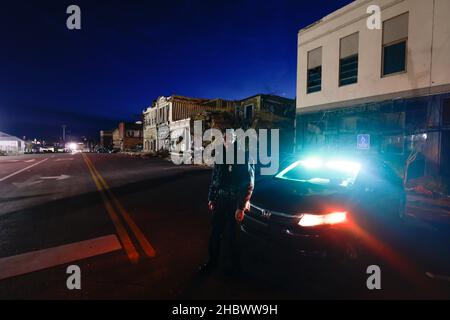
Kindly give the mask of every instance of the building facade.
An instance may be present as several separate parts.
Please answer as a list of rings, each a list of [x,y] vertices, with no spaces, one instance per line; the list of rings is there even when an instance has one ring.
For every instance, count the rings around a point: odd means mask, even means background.
[[[109,149],[113,147],[113,131],[107,130],[101,130],[100,133],[100,146],[103,148]]]
[[[176,150],[184,152],[190,152],[192,145],[193,126],[192,125],[192,117],[205,111],[212,110],[227,110],[234,113],[234,102],[221,99],[214,99],[192,98],[173,95],[168,97],[161,96],[152,105],[144,111],[144,150],[149,152],[163,150],[171,151]]]
[[[0,132],[0,156],[1,154],[8,155],[12,155],[23,154],[25,151],[25,141],[16,137],[10,135],[2,132]]]
[[[118,128],[114,129],[112,134],[113,140],[113,148],[122,151],[138,151],[142,150],[143,138],[143,132],[142,127],[143,127],[142,123],[120,122]]]
[[[162,97],[157,98],[155,111],[156,113],[156,124],[157,132],[156,149],[157,151],[162,150],[170,150],[170,123],[172,120],[172,104],[171,97]]]
[[[159,97],[153,104],[143,112],[144,124],[144,151],[151,152],[162,150],[182,152],[191,152],[194,132],[193,124],[195,120],[203,120],[203,131],[213,126],[221,129],[238,127],[247,128],[252,127],[256,129],[279,129],[280,135],[280,153],[289,154],[294,151],[295,127],[295,100],[273,95],[260,94],[240,100],[190,98],[179,96]]]
[[[221,99],[206,99],[190,98],[175,96],[172,99],[172,115],[170,125],[170,149],[183,153],[192,151],[194,138],[193,117],[201,113],[215,111],[229,112],[234,113],[234,103],[235,102]]]
[[[412,152],[419,152],[423,159],[417,175],[431,175],[440,174],[450,176],[450,111],[450,20],[446,17],[450,9],[450,0],[372,0],[357,0],[300,31],[298,35],[297,106],[297,140],[296,147],[298,151],[317,150],[345,150],[380,154],[401,166]],[[370,5],[377,5],[381,10],[381,29],[370,29],[367,22],[370,17],[367,10]]]
[[[294,152],[295,130],[295,115],[296,113],[295,100],[286,98],[280,96],[264,94],[260,94],[240,100],[236,102],[236,114],[243,128],[250,127],[257,129],[279,129],[279,152],[284,155],[292,154]]]
[[[156,119],[157,111],[156,104],[152,105],[143,112],[143,148],[144,152],[157,152],[157,117]]]
[[[122,146],[121,140],[120,133],[118,128],[116,128],[112,131],[113,147],[116,150],[121,150],[121,144]]]

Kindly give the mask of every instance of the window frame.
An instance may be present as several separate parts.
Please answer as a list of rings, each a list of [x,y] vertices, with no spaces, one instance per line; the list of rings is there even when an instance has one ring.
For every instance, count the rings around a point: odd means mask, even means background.
[[[248,120],[252,121],[254,119],[255,113],[255,109],[254,104],[248,104],[244,106],[244,119],[247,121]],[[249,107],[251,107],[252,118],[251,116],[250,120],[247,115],[247,109]]]
[[[357,68],[356,81],[352,83],[346,84],[342,84],[341,81],[342,80],[341,75],[341,62],[343,59],[341,58],[339,58],[338,83],[338,87],[340,88],[358,84],[359,80],[359,53],[354,55],[344,58],[345,59],[356,57],[357,57]]]
[[[319,46],[319,47],[307,51],[306,56],[307,60],[306,69],[306,86],[305,90],[307,95],[322,92],[323,88],[323,46]],[[320,90],[309,92],[309,85],[308,87],[309,79],[309,71],[320,67]],[[314,68],[309,69],[309,60],[310,58],[309,53],[319,49],[321,49],[321,65]]]
[[[381,78],[384,78],[392,76],[404,74],[408,72],[408,55],[409,33],[409,17],[410,19],[409,11],[402,13],[390,18],[383,21],[382,31],[381,54]],[[405,58],[404,56],[405,62],[405,70],[387,74],[384,74],[385,58],[385,48],[394,45],[398,44],[404,42],[405,42]],[[408,14],[408,32],[407,37],[385,44],[384,45],[385,31],[385,24],[386,22],[404,15],[404,14]]]
[[[349,34],[346,36],[340,38],[339,41],[339,47],[338,68],[338,87],[340,88],[358,84],[359,82],[359,56],[360,58],[359,51],[359,39],[360,33],[361,32],[357,31],[356,32]],[[341,60],[354,57],[357,56],[357,69],[356,82],[348,84],[341,84],[341,79],[342,81],[341,74]],[[356,54],[354,55],[349,56],[345,58],[341,58],[342,40],[356,34],[357,34],[358,38],[358,49]]]

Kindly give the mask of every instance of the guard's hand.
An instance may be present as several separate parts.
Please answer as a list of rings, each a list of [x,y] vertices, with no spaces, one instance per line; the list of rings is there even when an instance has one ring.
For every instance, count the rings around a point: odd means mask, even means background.
[[[244,208],[244,212],[249,212],[250,210],[250,201],[247,201],[245,204]]]
[[[244,210],[240,209],[237,209],[235,213],[235,217],[236,221],[240,223],[241,222],[243,221],[245,213],[244,214]]]
[[[209,201],[208,204],[208,210],[212,212],[213,210],[214,212],[214,203],[211,201]]]

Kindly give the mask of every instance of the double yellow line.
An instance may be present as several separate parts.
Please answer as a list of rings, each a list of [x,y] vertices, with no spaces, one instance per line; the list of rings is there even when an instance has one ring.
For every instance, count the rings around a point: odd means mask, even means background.
[[[137,263],[139,260],[139,254],[126,228],[122,222],[122,218],[137,240],[146,256],[151,257],[155,257],[156,253],[154,249],[129,214],[115,196],[106,182],[97,170],[87,155],[83,153],[82,156],[89,170],[93,180],[97,188],[100,193],[106,209],[113,222],[122,245],[129,259],[133,263]]]

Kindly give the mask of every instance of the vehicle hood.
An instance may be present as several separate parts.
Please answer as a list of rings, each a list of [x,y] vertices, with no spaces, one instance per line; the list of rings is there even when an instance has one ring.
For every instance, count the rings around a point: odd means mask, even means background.
[[[351,190],[347,188],[337,186],[335,187],[317,185],[309,183],[271,178],[255,184],[254,192],[251,201],[252,204],[264,209],[294,215],[303,213],[318,214],[322,214],[337,211],[343,211],[347,210],[347,206],[350,198]]]

